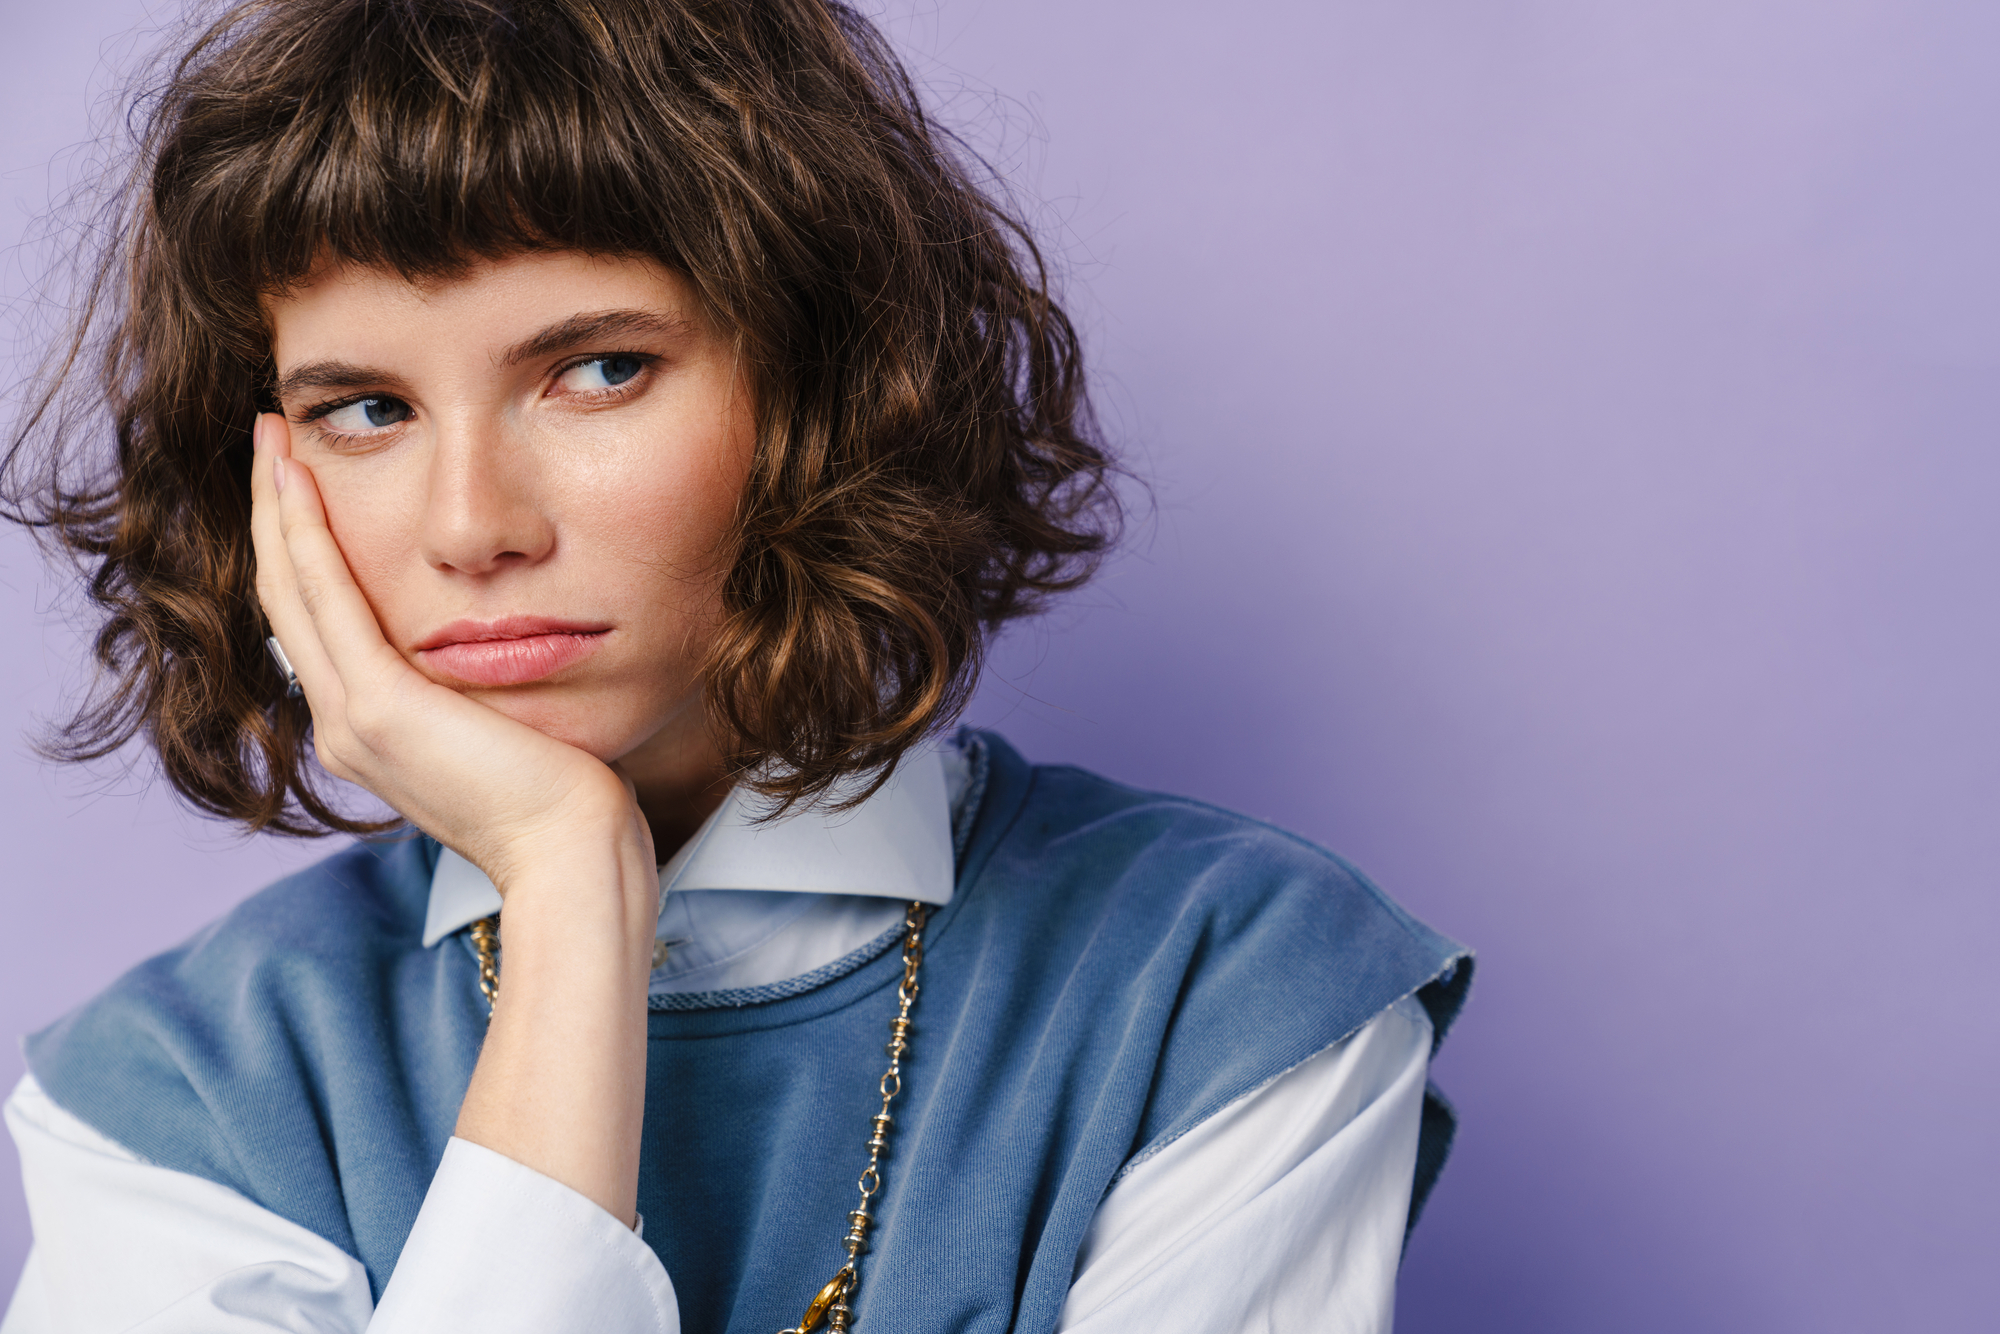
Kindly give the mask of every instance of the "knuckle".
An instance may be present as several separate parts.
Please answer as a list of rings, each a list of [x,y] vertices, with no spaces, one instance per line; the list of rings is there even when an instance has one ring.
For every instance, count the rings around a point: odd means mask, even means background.
[[[325,592],[322,582],[316,579],[302,574],[296,580],[295,591],[298,598],[309,614],[317,616],[325,598]]]
[[[357,746],[372,750],[377,747],[373,744],[389,732],[389,711],[371,694],[349,697],[346,715],[346,729]]]
[[[322,765],[333,775],[346,781],[359,782],[362,771],[357,762],[363,753],[363,749],[355,743],[352,737],[342,735],[333,737],[319,744]]]

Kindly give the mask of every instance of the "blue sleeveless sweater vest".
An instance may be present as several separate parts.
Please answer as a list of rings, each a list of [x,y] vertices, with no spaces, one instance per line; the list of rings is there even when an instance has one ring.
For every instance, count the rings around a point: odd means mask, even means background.
[[[1467,952],[1413,920],[1343,862],[1289,834],[1195,802],[1132,790],[1070,767],[1031,767],[996,736],[974,735],[975,805],[962,825],[955,898],[931,917],[915,1032],[856,1318],[865,1330],[1052,1331],[1091,1215],[1120,1172],[1414,993],[1442,1038],[1463,1001],[1471,971]],[[380,1296],[449,1138],[486,1026],[472,952],[462,938],[425,951],[420,938],[436,844],[415,838],[352,848],[265,890],[180,948],[149,961],[27,1044],[32,1070],[56,1103],[149,1161],[224,1184],[357,1256]],[[639,1203],[647,1237],[673,1278],[686,1330],[766,1333],[795,1323],[806,1300],[839,1265],[901,969],[893,933],[804,979],[758,991],[663,997],[652,1015]],[[1448,1107],[1427,1099],[1411,1221],[1442,1164],[1453,1127]]]

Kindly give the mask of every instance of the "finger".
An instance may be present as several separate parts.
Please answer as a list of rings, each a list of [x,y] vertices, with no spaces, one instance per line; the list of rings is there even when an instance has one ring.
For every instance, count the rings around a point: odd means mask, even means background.
[[[292,457],[273,458],[279,530],[289,562],[296,599],[309,618],[316,646],[348,694],[388,672],[397,674],[411,670],[384,636],[373,611],[355,580],[333,535],[311,470]]]
[[[253,426],[254,461],[252,476],[252,536],[257,565],[256,588],[267,619],[304,689],[309,705],[336,703],[343,692],[311,618],[299,598],[296,574],[281,528],[280,507],[275,472],[279,460],[290,456],[289,425],[281,415],[260,413]]]

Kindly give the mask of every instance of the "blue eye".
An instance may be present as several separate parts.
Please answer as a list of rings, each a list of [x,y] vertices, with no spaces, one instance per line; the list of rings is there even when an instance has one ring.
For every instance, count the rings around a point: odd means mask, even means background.
[[[630,380],[638,374],[641,368],[641,364],[638,358],[633,356],[616,356],[596,363],[600,368],[600,372],[608,385],[618,385]]]
[[[585,361],[572,367],[562,377],[567,388],[580,393],[616,387],[631,381],[644,369],[645,361],[642,357],[630,354],[619,354]]]
[[[342,434],[356,434],[391,426],[409,419],[414,414],[409,405],[397,399],[385,397],[370,397],[346,404],[321,415],[321,419],[329,430]]]

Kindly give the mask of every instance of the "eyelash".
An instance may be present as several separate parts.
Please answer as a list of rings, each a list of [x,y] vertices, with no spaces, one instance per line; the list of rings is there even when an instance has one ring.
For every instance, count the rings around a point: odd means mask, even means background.
[[[589,393],[587,397],[597,402],[608,402],[629,396],[645,383],[660,359],[655,355],[633,351],[611,351],[580,356],[564,363],[551,372],[549,379],[552,383],[581,366],[622,358],[631,358],[641,363],[641,373],[625,383]],[[388,427],[366,433],[336,431],[321,424],[326,417],[347,407],[372,399],[389,399],[396,402],[405,402],[392,395],[376,392],[363,392],[315,404],[302,409],[293,418],[298,425],[314,425],[324,440],[336,444],[375,438],[394,428]]]
[[[391,395],[376,393],[362,393],[319,403],[303,409],[293,419],[298,425],[312,425],[322,439],[333,444],[341,444],[377,436],[392,428],[384,428],[377,432],[365,433],[339,431],[323,425],[324,418],[344,408],[373,399],[388,399],[402,403]]]

